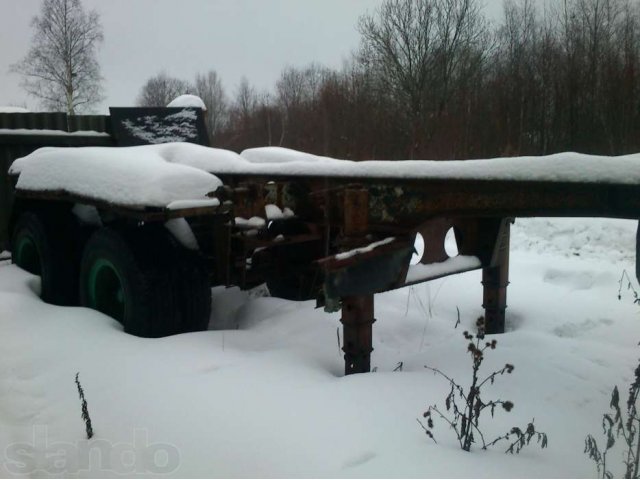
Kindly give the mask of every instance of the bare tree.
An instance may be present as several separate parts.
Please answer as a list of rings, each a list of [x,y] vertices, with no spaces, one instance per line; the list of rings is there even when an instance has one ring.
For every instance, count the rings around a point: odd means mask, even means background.
[[[96,57],[97,46],[104,40],[99,16],[96,11],[85,12],[79,0],[44,0],[39,16],[32,18],[34,33],[30,50],[20,62],[12,66],[12,70],[24,76],[22,85],[29,94],[39,99],[45,108],[55,110],[65,110],[70,116],[103,100],[100,70]]]
[[[262,124],[266,125],[267,143],[268,146],[272,146],[273,142],[273,129],[272,120],[274,115],[275,107],[272,102],[271,95],[267,92],[263,92],[259,97],[259,112],[264,120]]]
[[[228,114],[228,101],[220,78],[214,70],[212,70],[205,74],[197,74],[195,81],[195,94],[199,96],[203,101],[207,109],[205,113],[211,137],[214,137],[227,122]]]
[[[286,136],[290,136],[290,142],[294,142],[306,135],[304,126],[311,127],[309,118],[303,119],[299,117],[307,112],[316,108],[322,86],[330,75],[330,70],[317,64],[312,64],[303,69],[298,69],[286,66],[276,84],[279,106],[283,113],[282,133],[279,145],[282,145]]]
[[[385,0],[378,11],[361,19],[362,47],[341,71],[327,71],[317,66],[284,69],[271,96],[260,98],[245,79],[233,99],[231,119],[218,135],[221,144],[237,150],[267,143],[340,158],[359,159],[429,158],[440,159],[486,158],[495,156],[548,154],[565,150],[610,155],[634,153],[640,146],[640,0],[557,0],[551,3],[534,0],[506,0],[503,17],[489,26],[479,11],[481,0]]]
[[[323,82],[330,76],[331,72],[327,68],[317,64],[311,64],[303,69],[298,69],[291,67],[286,67],[282,72],[276,86],[280,102],[287,108],[298,106],[305,102],[311,103],[317,100]]]
[[[190,93],[194,91],[194,87],[190,85],[187,81],[173,77],[168,76],[164,71],[148,80],[141,89],[137,99],[137,106],[160,107],[164,107],[178,96],[184,94]]]
[[[231,131],[228,135],[228,141],[233,145],[241,145],[244,149],[250,145],[255,147],[257,138],[256,134],[257,130],[261,130],[262,125],[256,129],[256,116],[259,106],[258,95],[255,89],[250,83],[247,78],[243,76],[236,90],[234,99],[229,109],[229,121],[228,125]]]
[[[241,117],[245,119],[249,117],[256,107],[258,102],[258,97],[254,87],[251,86],[247,78],[243,76],[237,88],[235,104],[235,107],[238,111]]]
[[[543,38],[537,18],[534,0],[505,0],[503,4],[504,12],[504,24],[497,30],[498,47],[493,62],[494,72],[499,73],[501,86],[497,95],[502,101],[501,109],[505,119],[504,129],[501,133],[506,145],[503,155],[528,153],[526,142],[539,135],[532,135],[530,122],[533,111],[544,105],[544,100],[537,97],[541,88],[538,84],[543,77],[537,70],[536,59],[537,38]]]
[[[419,150],[422,143],[428,138],[437,122],[427,123],[429,119],[438,119],[444,112],[458,79],[473,74],[480,66],[487,48],[487,26],[477,0],[386,0],[374,15],[364,15],[359,22],[359,29],[362,36],[361,55],[364,63],[370,67],[379,70],[385,88],[393,92],[397,100],[405,108],[412,139],[410,155]]]

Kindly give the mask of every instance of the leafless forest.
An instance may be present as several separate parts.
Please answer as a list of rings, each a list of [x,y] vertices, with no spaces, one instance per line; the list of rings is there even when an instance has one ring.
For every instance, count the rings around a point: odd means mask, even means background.
[[[205,100],[214,146],[239,150],[254,146],[272,145],[292,148],[333,157],[349,159],[403,159],[407,158],[460,159],[500,156],[548,154],[561,151],[614,155],[640,151],[640,0],[505,0],[502,18],[489,22],[477,0],[388,0],[379,10],[361,18],[357,26],[362,43],[340,70],[332,70],[316,64],[283,70],[273,92],[259,92],[245,79],[228,95],[214,69],[191,82],[160,73],[142,87],[138,101],[142,105],[165,105],[175,93],[197,93]]]

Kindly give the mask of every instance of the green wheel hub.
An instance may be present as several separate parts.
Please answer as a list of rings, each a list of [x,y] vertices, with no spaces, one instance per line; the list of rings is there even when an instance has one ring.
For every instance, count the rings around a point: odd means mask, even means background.
[[[36,275],[41,275],[41,261],[39,252],[33,239],[29,236],[23,236],[19,241],[16,249],[14,262],[19,266],[25,270]]]
[[[124,285],[121,276],[113,263],[108,260],[103,258],[99,258],[92,265],[89,273],[88,282],[89,305],[88,306],[108,315],[122,323],[125,316],[126,306]]]

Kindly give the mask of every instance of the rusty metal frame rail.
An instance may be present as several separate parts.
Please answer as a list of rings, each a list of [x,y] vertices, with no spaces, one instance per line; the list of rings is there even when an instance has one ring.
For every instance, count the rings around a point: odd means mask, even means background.
[[[382,201],[390,208],[396,206],[395,212],[385,212],[393,216],[392,224],[421,221],[433,216],[516,217],[554,216],[559,217],[575,216],[624,218],[637,219],[640,215],[640,185],[587,182],[500,180],[380,178],[301,176],[290,175],[264,176],[245,174],[219,174],[224,183],[231,185],[242,183],[263,184],[279,182],[314,186],[305,194],[311,197],[322,197],[326,190],[334,196],[339,195],[350,185],[358,184],[369,190],[370,202],[370,225],[384,223],[384,212],[380,211]]]

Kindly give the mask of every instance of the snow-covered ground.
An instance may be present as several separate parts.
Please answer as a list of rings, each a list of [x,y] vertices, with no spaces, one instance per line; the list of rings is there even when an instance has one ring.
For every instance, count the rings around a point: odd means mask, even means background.
[[[595,465],[583,454],[584,438],[589,432],[600,438],[601,414],[607,410],[611,390],[616,383],[625,392],[640,353],[640,311],[624,281],[622,299],[618,300],[619,279],[625,269],[633,278],[636,221],[588,219],[521,219],[513,226],[507,333],[499,336],[497,349],[486,354],[486,370],[514,363],[514,374],[499,378],[484,396],[512,400],[516,408],[484,419],[487,438],[534,419],[538,429],[547,432],[550,446],[544,451],[533,445],[518,455],[505,455],[503,446],[467,453],[460,450],[452,432],[436,418],[436,444],[427,438],[416,421],[430,404],[443,405],[449,386],[423,367],[436,367],[464,383],[470,378],[470,362],[462,335],[482,312],[479,270],[376,296],[373,373],[343,377],[343,359],[338,345],[339,315],[315,310],[313,302],[296,303],[268,297],[254,298],[235,289],[215,289],[211,330],[160,339],[143,339],[124,334],[117,321],[83,308],[61,308],[42,303],[37,296],[39,280],[2,260],[0,267],[0,476],[103,476],[124,475],[237,477],[595,477]],[[80,374],[96,436],[86,443],[74,376]],[[615,472],[621,473],[619,457],[609,457]],[[455,329],[458,308],[462,324]],[[403,371],[393,371],[401,361]]]

